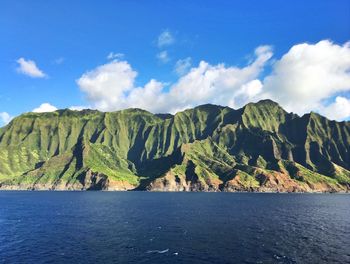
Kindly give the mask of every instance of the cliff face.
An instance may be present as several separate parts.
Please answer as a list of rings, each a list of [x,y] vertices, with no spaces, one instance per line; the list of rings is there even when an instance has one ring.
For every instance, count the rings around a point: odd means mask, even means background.
[[[106,190],[206,191],[277,191],[281,192],[346,191],[350,190],[350,122],[335,122],[313,113],[301,117],[286,112],[277,104],[268,99],[254,104],[249,104],[238,110],[212,105],[204,105],[172,115],[154,115],[144,110],[134,109],[106,113],[90,110],[79,111],[61,110],[50,113],[27,113],[16,118],[5,127],[0,129],[0,189]]]

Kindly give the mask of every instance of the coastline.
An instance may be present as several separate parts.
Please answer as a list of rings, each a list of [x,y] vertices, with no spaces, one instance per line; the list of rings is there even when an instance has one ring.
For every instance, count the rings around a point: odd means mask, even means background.
[[[167,189],[162,190],[156,189],[158,190],[141,190],[136,188],[134,189],[122,189],[116,190],[103,189],[99,190],[93,189],[76,189],[68,188],[64,189],[46,188],[23,188],[16,186],[10,185],[12,186],[0,186],[0,191],[11,192],[18,192],[16,191],[23,192],[140,192],[163,193],[245,193],[268,194],[350,194],[350,190],[346,190],[336,191],[332,190],[326,191],[315,190],[311,191],[285,191],[263,190],[253,190],[249,191],[245,190],[214,190],[216,191],[210,190],[200,190],[202,191],[194,190],[185,191],[171,190],[165,190]]]

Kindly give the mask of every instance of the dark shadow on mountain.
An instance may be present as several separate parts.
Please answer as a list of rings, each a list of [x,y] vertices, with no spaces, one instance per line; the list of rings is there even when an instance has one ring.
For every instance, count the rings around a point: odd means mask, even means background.
[[[168,113],[159,113],[154,115],[164,120],[166,119],[170,119],[174,117],[172,114]]]
[[[195,165],[190,159],[187,164],[185,174],[186,178],[186,182],[198,182],[198,176],[195,172]]]
[[[137,174],[147,178],[141,180],[140,185],[134,190],[145,190],[146,187],[155,179],[163,175],[167,172],[173,167],[178,164],[181,164],[183,157],[180,149],[177,149],[174,153],[168,156],[157,159],[149,160],[147,160],[143,162],[136,167],[137,171]]]

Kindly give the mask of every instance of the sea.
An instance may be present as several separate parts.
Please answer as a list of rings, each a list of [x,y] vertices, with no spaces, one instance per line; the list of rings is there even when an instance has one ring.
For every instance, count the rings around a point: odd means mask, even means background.
[[[102,192],[0,191],[0,263],[156,263],[338,263],[350,263],[350,194],[294,194],[260,193],[194,193],[177,192]]]

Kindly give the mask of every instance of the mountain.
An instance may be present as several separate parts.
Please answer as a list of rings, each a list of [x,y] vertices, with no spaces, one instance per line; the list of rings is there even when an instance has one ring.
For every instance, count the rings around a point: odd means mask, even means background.
[[[130,109],[113,112],[59,110],[51,113],[26,113],[14,119],[6,126],[0,129],[0,189],[102,190],[144,190],[167,191],[235,191],[288,192],[347,192],[350,188],[350,122],[341,122],[331,121],[315,113],[306,114],[301,117],[287,112],[276,103],[270,100],[263,100],[256,103],[250,103],[238,110],[209,104],[196,107],[173,115],[167,114],[155,114],[139,109]]]

